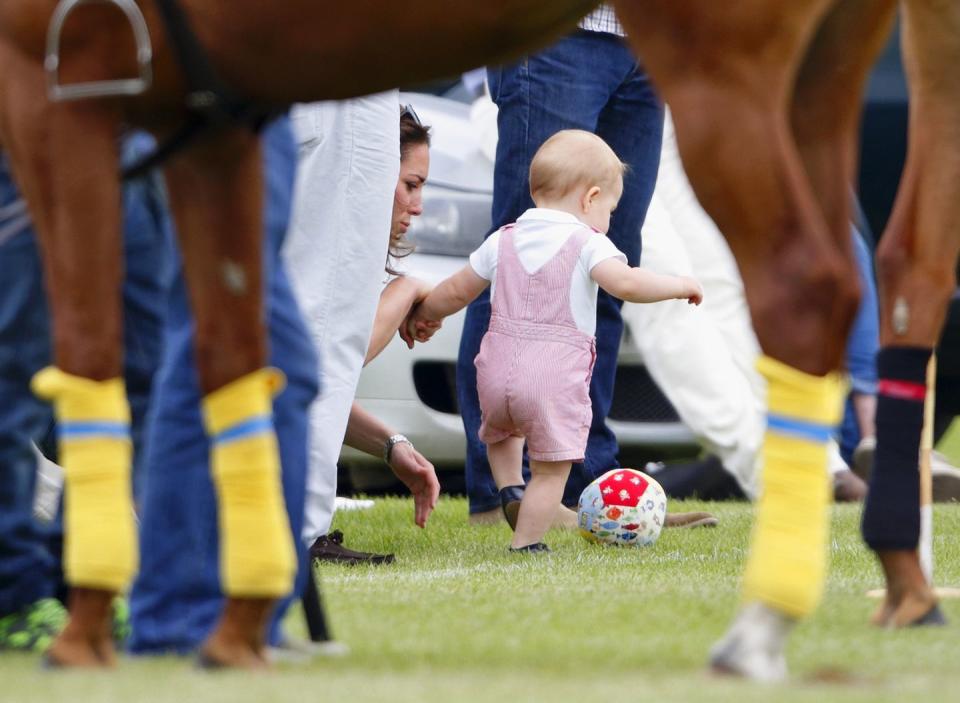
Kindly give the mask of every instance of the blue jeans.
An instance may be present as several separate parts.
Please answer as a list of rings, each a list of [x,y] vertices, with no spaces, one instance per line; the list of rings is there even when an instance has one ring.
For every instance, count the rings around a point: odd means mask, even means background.
[[[859,232],[853,228],[854,252],[860,279],[862,294],[860,305],[848,338],[846,357],[847,369],[851,378],[851,393],[875,395],[877,391],[877,355],[879,348],[879,322],[878,297],[871,250]],[[847,463],[851,463],[853,451],[861,438],[851,397],[848,397],[841,427],[839,441],[841,454]]]
[[[0,617],[34,601],[59,593],[62,577],[60,554],[61,535],[59,525],[41,525],[33,518],[32,509],[36,480],[36,461],[29,443],[40,443],[50,432],[54,421],[50,406],[35,397],[28,386],[33,375],[52,362],[51,333],[40,258],[33,229],[29,226],[0,245],[0,279],[3,283],[3,294],[0,298],[0,500]],[[166,220],[160,188],[155,178],[133,180],[123,188],[124,237],[126,278],[123,286],[125,355],[124,373],[132,415],[131,431],[135,452],[134,486],[138,486],[142,427],[154,372],[159,362],[161,311],[159,274],[164,262]],[[0,213],[20,198],[0,153]],[[136,134],[124,141],[124,160],[130,160],[150,147],[149,138]]]
[[[663,107],[646,76],[624,41],[612,34],[578,31],[543,51],[506,66],[488,69],[488,78],[493,99],[499,108],[492,218],[494,230],[517,219],[533,203],[529,193],[528,169],[534,153],[547,138],[561,129],[576,128],[592,131],[604,139],[630,168],[625,178],[623,194],[607,235],[627,257],[630,265],[637,265],[640,257],[640,229],[654,189],[662,141]],[[618,349],[623,329],[619,301],[600,290],[597,312],[597,355],[590,391],[593,415],[584,464],[574,464],[563,502],[575,504],[583,488],[599,474],[618,466],[616,437],[605,423],[612,401]],[[478,438],[480,415],[474,361],[491,316],[489,294],[485,292],[467,308],[457,366],[457,396],[467,438],[466,483],[471,513],[499,507],[499,496],[487,460],[485,445]]]
[[[0,245],[0,276],[4,290],[0,300],[0,402],[0,618],[38,599],[54,596],[58,586],[59,561],[54,551],[49,530],[34,519],[32,511],[37,465],[29,443],[39,440],[50,427],[52,416],[49,406],[33,396],[29,387],[31,376],[50,362],[50,333],[38,251],[32,230],[27,229]],[[0,182],[0,207],[11,202],[12,182]]]
[[[141,569],[130,596],[132,634],[127,646],[134,653],[192,652],[213,629],[224,604],[219,575],[219,546],[216,499],[209,469],[209,447],[200,412],[201,392],[194,361],[193,322],[178,256],[168,295],[164,353],[149,414],[144,492],[141,504]],[[280,452],[284,494],[295,544],[300,548],[300,566],[294,595],[301,593],[308,569],[307,551],[298,538],[302,527],[307,461],[307,410],[317,391],[316,356],[280,260],[280,250],[287,227],[296,161],[295,145],[286,119],[275,122],[264,134],[266,181],[264,258],[271,365],[287,374],[287,387],[274,401],[274,419]],[[294,594],[277,609],[270,640],[278,641],[278,624]],[[171,253],[177,255],[171,240]]]

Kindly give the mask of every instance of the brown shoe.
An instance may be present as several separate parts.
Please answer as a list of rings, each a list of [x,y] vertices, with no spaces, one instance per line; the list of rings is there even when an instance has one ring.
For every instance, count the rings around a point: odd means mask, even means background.
[[[867,484],[858,474],[849,469],[844,469],[833,474],[833,486],[834,498],[836,502],[858,502],[865,499],[867,492]]]
[[[679,513],[667,513],[665,520],[664,527],[694,528],[701,527],[714,527],[719,524],[719,520],[713,515],[707,512],[681,512]]]
[[[469,513],[468,518],[468,524],[472,526],[488,526],[501,524],[505,522],[502,509],[498,507],[487,511]]]
[[[320,536],[309,549],[311,558],[321,561],[329,561],[352,564],[364,563],[375,564],[392,563],[396,557],[392,554],[378,554],[368,553],[352,550],[343,546],[343,532],[336,530],[327,535]]]
[[[960,469],[954,467],[944,455],[937,451],[932,451],[930,460],[932,480],[933,502],[960,502]]]

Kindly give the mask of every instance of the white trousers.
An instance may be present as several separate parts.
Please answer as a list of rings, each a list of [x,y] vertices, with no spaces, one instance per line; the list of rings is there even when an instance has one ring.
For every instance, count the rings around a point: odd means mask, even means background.
[[[393,198],[399,174],[399,98],[397,90],[356,99],[298,105],[292,111],[292,121],[299,147],[299,162],[291,225],[282,254],[308,326],[319,352],[321,392],[310,411],[309,465],[303,538],[307,544],[328,532],[335,507],[337,467],[349,413],[368,346],[378,300],[384,283]]]
[[[699,204],[686,177],[677,148],[672,122],[667,116],[657,183],[643,229],[642,266],[658,273],[695,276],[704,287],[704,303],[697,308],[679,300],[644,305],[624,304],[623,316],[635,334],[631,335],[652,377],[706,450],[717,456],[750,498],[757,497],[760,486],[760,449],[766,424],[766,382],[754,367],[761,352],[751,321],[741,278],[734,257],[716,225]],[[828,468],[832,473],[846,468],[835,442],[830,442]]]

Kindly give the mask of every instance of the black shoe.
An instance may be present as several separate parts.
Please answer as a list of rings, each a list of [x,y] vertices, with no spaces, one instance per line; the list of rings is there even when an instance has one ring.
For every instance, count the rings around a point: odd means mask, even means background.
[[[343,532],[336,530],[327,535],[320,536],[309,549],[311,558],[320,561],[329,561],[353,564],[361,563],[378,564],[392,563],[395,558],[393,554],[378,554],[368,553],[352,550],[343,546]]]
[[[515,486],[507,486],[499,491],[501,506],[504,516],[511,529],[515,531],[520,507],[526,486],[521,485]]]
[[[649,462],[643,470],[657,480],[669,498],[679,499],[722,500],[741,500],[746,497],[736,480],[724,467],[721,461],[712,454],[704,458],[691,461],[666,464],[659,462]]]
[[[909,624],[910,627],[943,626],[947,625],[948,621],[940,609],[938,604],[936,604],[926,613]]]
[[[509,552],[514,553],[528,553],[549,552],[553,551],[543,542],[539,542],[515,548],[510,546]]]

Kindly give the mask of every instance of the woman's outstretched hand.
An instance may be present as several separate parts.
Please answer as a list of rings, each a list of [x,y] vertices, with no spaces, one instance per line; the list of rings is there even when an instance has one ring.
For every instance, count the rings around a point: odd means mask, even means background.
[[[414,498],[415,512],[414,521],[419,527],[423,528],[436,505],[439,496],[440,488],[434,466],[410,444],[404,443],[398,443],[392,448],[390,456],[390,468],[398,478],[407,486]]]

